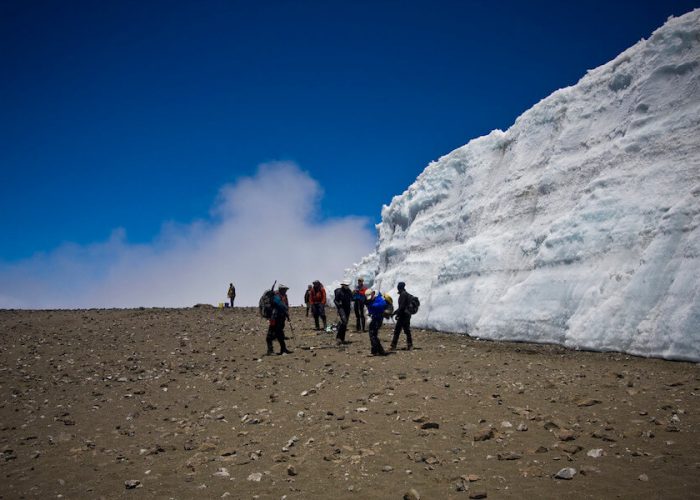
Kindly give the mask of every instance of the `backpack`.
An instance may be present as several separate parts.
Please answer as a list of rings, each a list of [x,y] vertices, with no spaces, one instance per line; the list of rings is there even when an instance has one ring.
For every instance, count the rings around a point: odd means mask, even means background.
[[[389,319],[392,315],[394,311],[393,301],[392,297],[388,294],[382,294],[386,302],[386,304],[383,315],[384,315],[384,318]]]
[[[420,305],[420,302],[417,296],[410,295],[408,299],[408,302],[406,306],[406,312],[411,315],[413,315],[417,313],[419,309]]]
[[[271,319],[273,311],[273,302],[275,294],[274,290],[270,289],[265,291],[261,297],[259,301],[259,310],[261,317],[267,319]]]
[[[336,288],[334,291],[334,305],[339,308],[342,306],[341,289],[342,288]]]

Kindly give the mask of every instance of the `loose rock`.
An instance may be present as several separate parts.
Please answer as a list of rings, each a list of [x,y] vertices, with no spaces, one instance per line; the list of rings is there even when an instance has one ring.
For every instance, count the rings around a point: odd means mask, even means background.
[[[570,468],[564,468],[560,470],[555,474],[555,478],[565,480],[569,480],[573,478],[576,474],[577,473],[576,469],[572,468],[568,467]]]

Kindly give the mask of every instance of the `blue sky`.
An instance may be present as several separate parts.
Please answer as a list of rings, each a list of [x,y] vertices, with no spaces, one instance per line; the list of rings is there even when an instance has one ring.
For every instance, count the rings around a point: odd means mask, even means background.
[[[429,162],[495,128],[507,129],[517,116],[558,88],[574,84],[588,70],[604,63],[660,26],[669,15],[680,15],[699,5],[699,1],[593,1],[576,3],[547,1],[276,1],[254,2],[222,1],[5,1],[0,4],[0,63],[2,67],[0,119],[0,264],[16,265],[72,247],[84,250],[118,239],[121,245],[156,245],[171,228],[215,224],[222,191],[246,181],[262,183],[259,165],[282,162],[315,184],[311,212],[303,216],[320,225],[359,215],[366,230],[379,221],[381,206],[406,189]],[[232,249],[249,243],[233,239]]]

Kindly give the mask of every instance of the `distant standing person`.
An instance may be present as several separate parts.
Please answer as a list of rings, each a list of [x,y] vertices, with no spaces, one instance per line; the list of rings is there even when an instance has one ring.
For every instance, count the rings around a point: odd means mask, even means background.
[[[407,350],[413,350],[413,345],[410,327],[411,314],[407,310],[409,300],[411,296],[406,290],[404,282],[399,282],[397,286],[399,294],[398,303],[398,307],[394,313],[394,317],[396,318],[396,324],[394,330],[390,348],[392,350],[396,350],[399,337],[402,329],[406,336]]]
[[[341,286],[334,291],[334,305],[336,306],[339,318],[337,329],[336,341],[338,345],[346,344],[345,336],[347,329],[353,296],[352,292],[350,290],[348,282],[341,282]]]
[[[326,330],[326,316],[325,312],[326,298],[326,291],[321,282],[317,280],[313,282],[313,286],[310,295],[311,308],[315,323],[315,329],[319,331],[319,318],[321,318],[323,323],[323,329]]]
[[[236,295],[236,291],[234,286],[231,282],[228,289],[227,295],[230,301],[230,307],[233,308],[234,306],[234,302]]]
[[[368,289],[365,294],[367,307],[371,320],[369,326],[369,335],[371,346],[371,354],[374,356],[383,356],[387,355],[382,346],[378,337],[379,330],[382,325],[386,302],[381,294]]]
[[[268,331],[266,339],[267,345],[267,355],[271,355],[274,353],[273,348],[273,340],[277,340],[280,345],[280,355],[293,353],[287,349],[285,342],[285,337],[284,332],[285,322],[289,317],[289,308],[287,294],[288,287],[284,285],[279,285],[278,290],[275,294],[272,303],[272,313],[270,318]]]
[[[356,331],[365,331],[366,327],[366,320],[364,310],[366,298],[365,293],[367,289],[364,284],[363,278],[359,278],[357,281],[357,286],[353,292],[354,307],[354,311],[356,319]]]
[[[306,306],[306,317],[310,316],[309,315],[310,305],[310,296],[312,289],[312,285],[308,285],[308,287],[305,293],[304,298],[304,302]]]

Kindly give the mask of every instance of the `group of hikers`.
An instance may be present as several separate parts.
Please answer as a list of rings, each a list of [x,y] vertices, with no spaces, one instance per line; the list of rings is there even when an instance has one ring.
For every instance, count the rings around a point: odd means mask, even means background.
[[[394,310],[391,297],[366,287],[362,278],[357,280],[357,286],[351,291],[349,281],[342,281],[339,288],[334,291],[333,302],[337,310],[339,319],[336,330],[336,345],[347,345],[346,333],[353,304],[356,321],[356,331],[366,331],[365,307],[370,315],[369,334],[372,356],[384,356],[388,354],[384,349],[378,337],[379,332],[384,320],[392,317],[396,319],[390,350],[396,350],[401,332],[406,334],[407,350],[413,350],[413,345],[410,324],[411,316],[417,312],[420,302],[416,297],[408,293],[404,281],[397,284],[398,296],[398,307]],[[292,353],[287,348],[285,341],[284,328],[289,317],[288,286],[280,284],[275,292],[273,287],[264,294],[260,301],[260,313],[270,321],[266,338],[268,356],[274,354],[272,341],[277,340],[281,346],[279,354]],[[325,311],[327,297],[325,289],[319,281],[314,281],[306,290],[304,298],[307,318],[311,310],[316,330],[321,330],[320,321],[323,325],[323,330],[327,330],[327,321]]]

